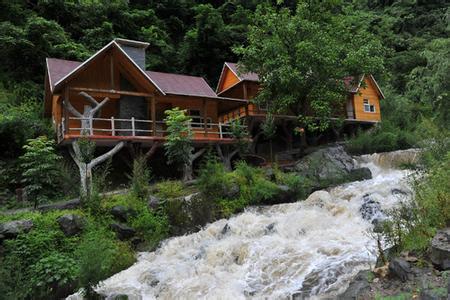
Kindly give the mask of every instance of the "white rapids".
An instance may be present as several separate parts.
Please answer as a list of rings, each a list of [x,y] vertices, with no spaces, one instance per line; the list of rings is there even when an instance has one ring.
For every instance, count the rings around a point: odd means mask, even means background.
[[[382,168],[374,163],[380,161],[380,155],[393,155],[387,154],[362,156],[357,159],[360,166],[371,168],[373,179],[343,185],[327,190],[313,192],[306,201],[260,208],[252,208],[234,217],[217,221],[196,233],[166,240],[156,252],[140,253],[138,260],[134,265],[102,282],[97,286],[96,291],[110,299],[118,295],[127,295],[129,299],[271,299],[289,299],[295,294],[314,299],[331,298],[344,291],[352,277],[360,270],[374,265],[376,258],[376,245],[369,233],[373,225],[362,217],[361,208],[367,197],[379,203],[382,209],[390,208],[400,201],[403,196],[410,197],[411,193],[407,181],[408,171],[392,169],[384,163]]]

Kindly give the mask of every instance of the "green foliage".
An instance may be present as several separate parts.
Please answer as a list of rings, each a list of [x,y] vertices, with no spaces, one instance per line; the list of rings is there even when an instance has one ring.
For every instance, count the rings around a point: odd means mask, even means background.
[[[133,162],[133,167],[131,176],[128,176],[130,180],[130,185],[132,194],[136,197],[143,199],[147,199],[149,194],[149,183],[151,179],[151,173],[147,165],[147,159],[143,156],[138,156]]]
[[[230,188],[232,184],[231,179],[228,175],[222,163],[218,161],[215,157],[208,157],[206,161],[200,170],[197,182],[197,185],[199,189],[206,198],[212,200],[221,198],[225,194],[226,190]]]
[[[59,289],[66,289],[71,290],[70,288],[74,283],[76,278],[79,274],[79,269],[76,261],[72,258],[60,253],[55,252],[39,260],[33,267],[31,271],[31,283],[34,288],[34,296],[44,297],[51,294],[59,294]]]
[[[81,241],[75,252],[80,270],[80,274],[78,278],[80,286],[84,288],[85,296],[90,299],[96,296],[92,287],[101,280],[103,280],[123,269],[128,267],[135,261],[131,249],[125,243],[116,241],[113,233],[102,228],[103,229],[93,230],[88,232]]]
[[[180,165],[184,165],[188,164],[193,151],[191,139],[193,134],[189,124],[192,121],[190,117],[186,115],[186,111],[176,107],[172,109],[165,111],[166,117],[165,121],[167,126],[167,130],[168,134],[164,145],[166,150],[166,155],[168,159],[168,163],[171,164],[175,163]]]
[[[95,153],[96,145],[95,141],[92,140],[85,137],[82,137],[77,140],[81,155],[81,162],[87,163],[91,162],[94,158]]]
[[[306,177],[299,175],[295,173],[285,173],[280,171],[275,168],[276,183],[283,185],[286,185],[292,190],[296,193],[297,197],[301,199],[305,199],[311,193],[314,186],[313,182]]]
[[[156,196],[162,199],[168,199],[180,197],[190,192],[185,190],[185,188],[182,182],[178,181],[166,180],[167,181],[162,181],[157,183],[155,186],[155,192]]]
[[[22,170],[23,182],[26,187],[27,195],[33,200],[35,208],[40,203],[44,202],[54,195],[58,189],[59,173],[58,163],[62,158],[55,153],[55,145],[54,141],[50,140],[47,137],[43,136],[28,141],[28,144],[24,146],[25,154],[20,157]]]
[[[380,41],[361,26],[354,26],[351,7],[342,1],[328,1],[314,2],[306,1],[299,1],[296,9],[276,8],[269,5],[262,5],[257,8],[248,35],[248,45],[235,48],[236,53],[242,55],[241,71],[252,71],[258,74],[264,88],[256,97],[256,101],[267,103],[272,112],[284,112],[289,110],[298,115],[301,122],[307,125],[312,130],[318,129],[323,130],[328,127],[329,117],[334,115],[334,107],[343,105],[346,92],[342,79],[346,76],[368,73],[373,74],[381,70],[383,65],[382,48]]]
[[[405,203],[389,212],[390,220],[384,223],[383,230],[383,235],[386,240],[397,247],[400,251],[407,250],[425,251],[429,245],[431,239],[438,229],[445,227],[450,223],[450,184],[448,180],[450,173],[450,152],[448,142],[448,138],[437,139],[429,136],[431,140],[422,156],[422,167],[424,168],[414,180],[413,184],[414,190],[414,200],[410,203]],[[443,130],[439,132],[439,136],[445,135]]]

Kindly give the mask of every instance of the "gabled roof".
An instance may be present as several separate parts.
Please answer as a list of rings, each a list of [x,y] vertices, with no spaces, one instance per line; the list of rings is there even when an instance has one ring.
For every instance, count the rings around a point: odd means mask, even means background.
[[[229,67],[229,68],[239,79],[241,81],[247,80],[248,81],[259,81],[259,75],[253,72],[241,73],[239,72],[237,63],[225,62],[225,65]]]
[[[239,72],[237,63],[225,62],[222,69],[221,73],[216,90],[217,93],[220,94],[230,89],[238,84],[243,81],[248,81],[259,82],[259,78],[258,74],[254,73],[255,72],[239,73]],[[219,92],[219,88],[220,88],[224,79],[224,76],[226,68],[227,68],[237,77],[239,81],[231,86],[224,90]]]
[[[365,74],[360,76],[357,78],[354,76],[348,76],[344,78],[344,84],[350,93],[358,93],[363,81],[366,76]],[[372,81],[376,87],[381,97],[384,99],[385,97],[381,89],[373,76],[370,73],[369,77]]]
[[[202,77],[168,73],[150,71],[146,71],[147,75],[167,94],[184,95],[190,96],[211,97],[217,97],[216,93],[212,89]]]
[[[55,84],[70,73],[82,63],[77,61],[73,61],[53,58],[47,58],[46,61],[50,87],[51,90],[54,90]]]
[[[144,70],[140,68],[132,58],[122,49],[118,43],[121,40],[113,40],[85,61],[74,67],[69,73],[65,75],[56,82],[52,82],[50,85],[52,91],[58,88],[62,83],[71,79],[76,74],[80,71],[85,69],[92,61],[106,51],[111,48],[115,48],[119,50],[140,73],[145,77],[164,95],[164,93],[156,83],[151,80],[148,76]],[[51,73],[49,68],[49,78],[51,77]],[[56,77],[58,76],[52,75]]]

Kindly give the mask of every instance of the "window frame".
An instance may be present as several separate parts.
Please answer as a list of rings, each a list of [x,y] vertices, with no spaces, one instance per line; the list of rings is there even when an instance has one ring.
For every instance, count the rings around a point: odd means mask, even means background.
[[[375,105],[370,103],[370,100],[368,98],[364,98],[363,101],[363,111],[366,113],[376,113]]]

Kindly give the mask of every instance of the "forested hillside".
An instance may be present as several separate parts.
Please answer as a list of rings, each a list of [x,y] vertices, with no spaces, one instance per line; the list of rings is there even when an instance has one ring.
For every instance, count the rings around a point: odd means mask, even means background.
[[[263,16],[254,14],[259,1],[132,1],[6,1],[1,2],[0,47],[0,137],[2,141],[0,147],[1,159],[0,186],[12,189],[17,186],[21,176],[14,160],[22,154],[22,147],[28,139],[43,134],[52,135],[48,120],[42,119],[43,83],[46,57],[52,57],[83,61],[115,37],[140,40],[151,43],[147,53],[147,69],[204,76],[213,88],[218,79],[223,62],[240,60],[234,48],[246,45],[249,26]],[[439,119],[440,124],[449,125],[450,47],[449,31],[450,9],[446,0],[433,0],[371,1],[360,0],[356,1],[341,1],[340,11],[353,19],[350,25],[370,33],[370,43],[378,39],[382,47],[384,62],[376,75],[387,97],[383,104],[385,134],[395,126],[406,131],[399,139],[391,139],[383,150],[409,147],[415,139],[406,133],[412,132],[422,116]],[[279,9],[283,7],[295,10],[295,1],[272,3]],[[356,144],[356,153],[369,151]]]

